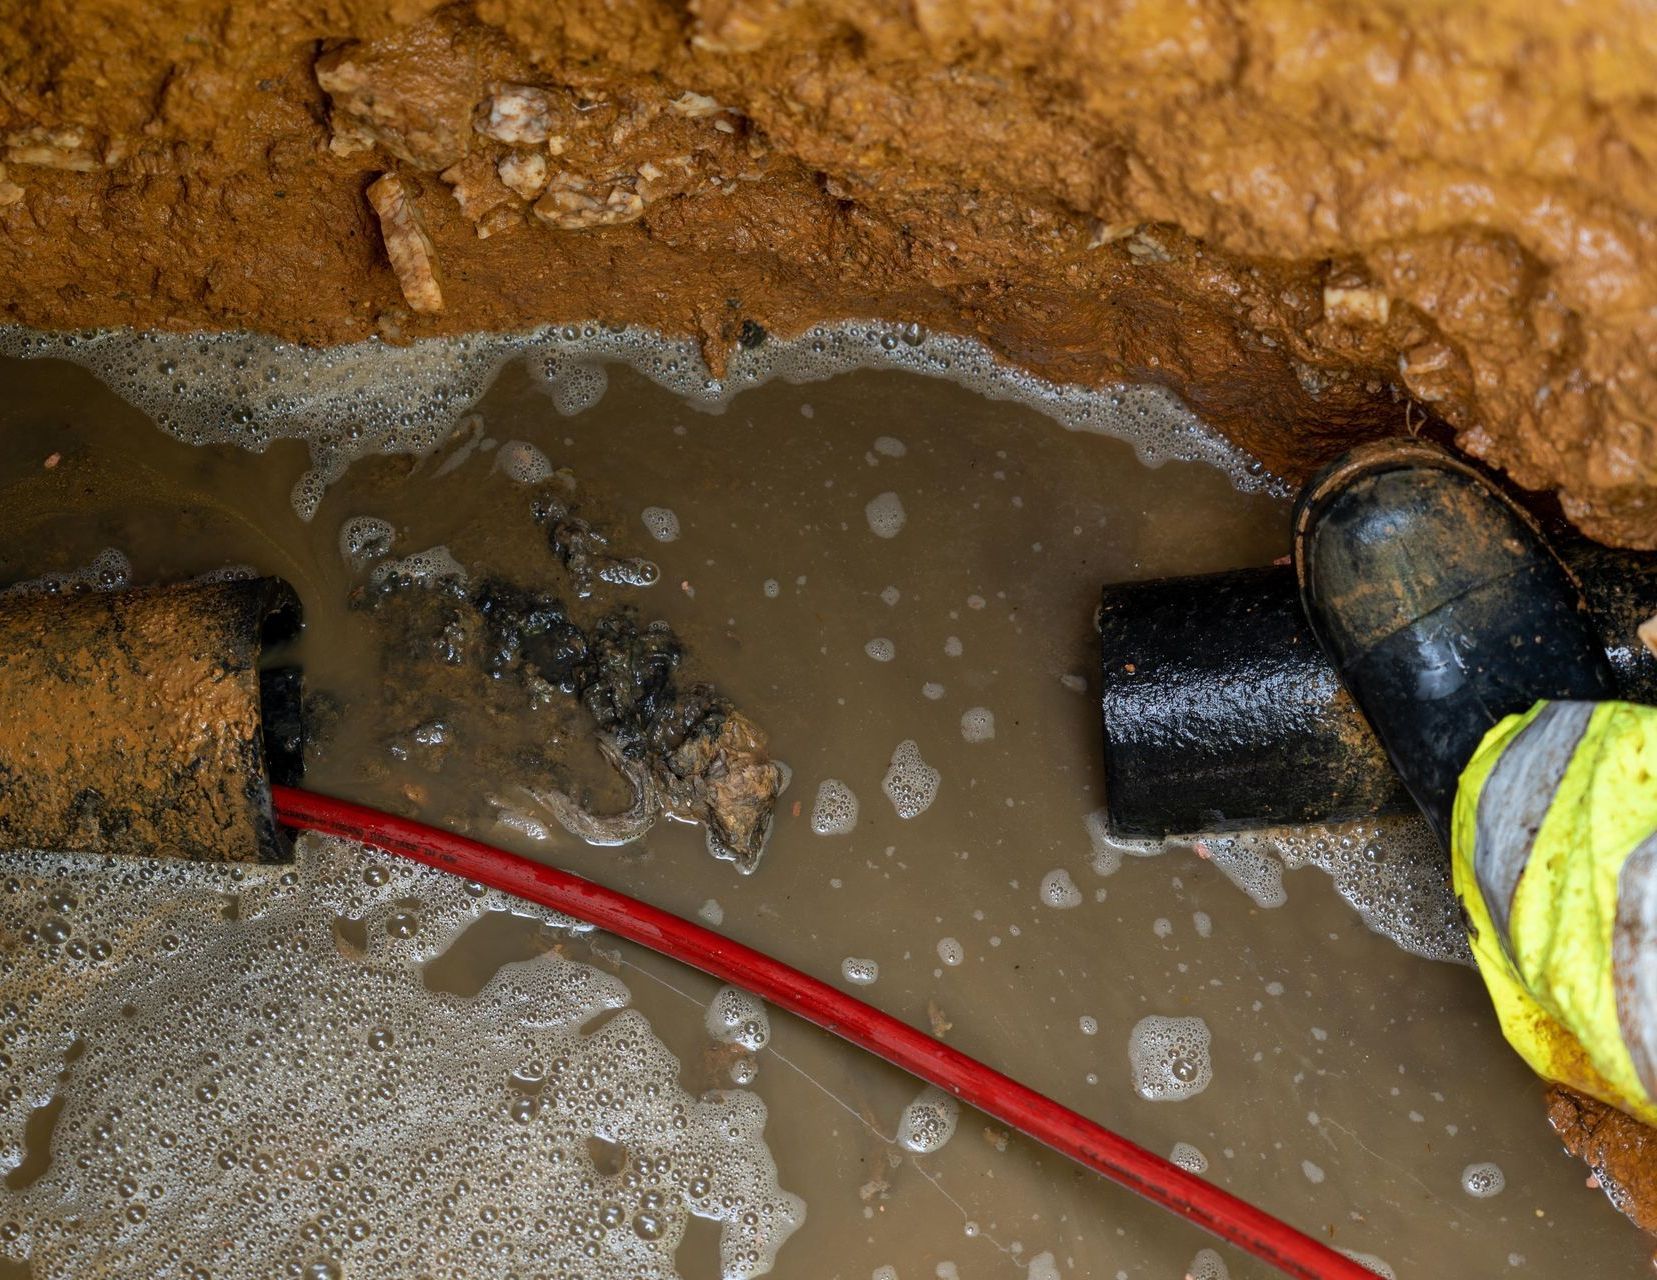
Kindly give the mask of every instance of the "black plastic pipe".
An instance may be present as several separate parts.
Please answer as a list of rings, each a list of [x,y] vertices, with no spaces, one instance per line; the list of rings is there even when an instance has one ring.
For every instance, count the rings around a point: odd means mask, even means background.
[[[1098,621],[1102,644],[1102,707],[1109,825],[1120,837],[1143,838],[1356,819],[1410,810],[1411,803],[1366,723],[1306,626],[1293,570],[1285,566],[1105,587]],[[1657,611],[1657,558],[1579,542],[1559,549],[1581,583],[1625,698],[1657,703],[1657,660],[1635,636],[1638,625]]]

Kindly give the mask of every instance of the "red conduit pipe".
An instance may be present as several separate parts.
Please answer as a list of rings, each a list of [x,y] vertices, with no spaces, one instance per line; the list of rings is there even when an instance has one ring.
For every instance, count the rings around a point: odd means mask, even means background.
[[[1373,1273],[1295,1228],[1008,1077],[867,1004],[777,960],[667,912],[574,875],[452,833],[355,804],[283,786],[272,787],[277,818],[286,825],[372,845],[570,915],[740,987],[880,1057],[1268,1263],[1300,1280],[1375,1280]]]

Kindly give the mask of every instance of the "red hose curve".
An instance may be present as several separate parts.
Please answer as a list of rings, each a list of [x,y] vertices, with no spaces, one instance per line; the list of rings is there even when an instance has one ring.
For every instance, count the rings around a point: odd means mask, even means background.
[[[705,928],[577,876],[455,834],[355,804],[288,787],[272,787],[277,818],[287,826],[350,839],[441,869],[580,919],[744,989],[880,1057],[1281,1270],[1302,1280],[1376,1280],[1373,1273],[1312,1237],[970,1057],[826,983]]]

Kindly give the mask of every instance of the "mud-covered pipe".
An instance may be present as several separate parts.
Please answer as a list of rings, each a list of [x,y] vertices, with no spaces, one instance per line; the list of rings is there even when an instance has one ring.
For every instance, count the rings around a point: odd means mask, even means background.
[[[1137,838],[1354,819],[1409,810],[1411,803],[1374,737],[1305,623],[1293,570],[1286,566],[1104,587],[1099,622],[1102,645],[1102,707],[1109,825],[1120,836]],[[1579,579],[1626,698],[1657,702],[1657,660],[1636,637],[1636,627],[1657,610],[1657,556],[1618,552],[1582,542],[1560,550]]]
[[[268,577],[109,592],[0,595],[0,847],[237,861],[282,862],[290,851],[273,818],[269,782],[297,783],[303,769],[302,681],[298,668],[260,661],[299,631],[299,603],[287,584]]]

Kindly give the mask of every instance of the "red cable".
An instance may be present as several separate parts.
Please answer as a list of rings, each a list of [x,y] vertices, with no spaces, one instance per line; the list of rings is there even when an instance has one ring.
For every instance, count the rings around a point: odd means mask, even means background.
[[[283,786],[272,787],[277,816],[284,824],[372,845],[576,917],[747,990],[945,1090],[978,1109],[1301,1280],[1375,1280],[1374,1273],[1274,1217],[983,1064],[863,1002],[774,959],[688,921],[574,875],[452,833],[355,804]]]

